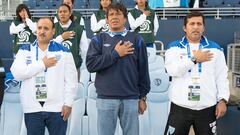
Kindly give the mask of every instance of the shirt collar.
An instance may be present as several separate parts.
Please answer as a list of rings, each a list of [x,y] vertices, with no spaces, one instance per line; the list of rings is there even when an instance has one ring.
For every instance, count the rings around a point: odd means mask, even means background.
[[[125,27],[124,31],[120,32],[110,32],[112,31],[105,32],[108,34],[112,37],[119,35],[123,36],[124,37],[127,33],[128,31]]]
[[[66,23],[68,24],[64,24],[64,25],[60,23],[62,22],[59,22],[60,26],[63,28],[69,28],[70,24],[71,26],[72,21],[70,20]]]
[[[205,36],[202,36],[201,41],[200,39],[200,44],[204,47],[208,46],[209,45],[208,40]],[[185,35],[180,42],[181,45],[185,47],[186,47],[187,44],[189,44],[189,42],[187,38],[186,37]]]

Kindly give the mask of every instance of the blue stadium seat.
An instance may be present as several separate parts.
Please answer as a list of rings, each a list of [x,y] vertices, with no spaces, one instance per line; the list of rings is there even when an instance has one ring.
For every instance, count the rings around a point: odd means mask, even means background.
[[[150,71],[151,89],[147,97],[148,112],[150,127],[150,131],[148,135],[162,135],[164,134],[164,130],[166,125],[169,111],[169,102],[168,91],[169,81],[169,77],[166,73],[165,70],[156,70],[154,71]]]
[[[9,87],[5,90],[3,102],[1,110],[0,129],[0,134],[3,135],[19,135],[23,118],[23,114],[20,102],[20,94],[19,96],[20,88],[20,82],[19,82],[15,80],[7,80],[6,83]]]
[[[67,134],[70,135],[85,135],[81,133],[83,132],[82,131],[84,124],[82,121],[83,115],[84,117],[85,109],[85,102],[84,95],[85,97],[84,90],[85,89],[83,84],[81,83],[79,83],[78,86],[78,90],[77,95],[72,107],[72,111],[68,122]]]
[[[88,0],[76,0],[74,4],[75,5],[74,8],[77,9],[85,9],[86,7],[86,3],[87,5],[86,1]]]
[[[100,5],[99,0],[98,1],[94,0],[87,0],[86,3],[87,8],[94,9],[99,9],[99,3]]]
[[[203,2],[203,6],[206,7],[222,7],[223,5],[223,0],[206,0]]]
[[[222,3],[224,7],[240,7],[240,0],[223,0],[223,3]]]
[[[166,72],[165,70],[163,57],[156,55],[156,49],[154,48],[147,48],[149,65],[149,71],[151,83],[151,89],[148,95],[147,94],[148,115],[149,123],[150,127],[148,135],[162,135],[164,134],[164,130],[166,125],[169,111],[169,100],[168,93],[169,81],[169,77]]]

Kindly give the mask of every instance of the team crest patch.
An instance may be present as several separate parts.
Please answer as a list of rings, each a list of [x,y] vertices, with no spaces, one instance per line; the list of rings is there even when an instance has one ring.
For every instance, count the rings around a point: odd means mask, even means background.
[[[167,130],[167,135],[173,135],[174,131],[175,133],[175,128],[169,125],[168,132]]]

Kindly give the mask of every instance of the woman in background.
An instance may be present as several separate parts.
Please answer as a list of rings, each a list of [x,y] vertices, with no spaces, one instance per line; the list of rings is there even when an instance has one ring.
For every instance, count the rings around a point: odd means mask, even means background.
[[[100,0],[100,6],[98,11],[94,13],[91,17],[91,29],[95,36],[97,33],[104,32],[105,32],[109,30],[109,27],[107,23],[106,22],[106,12],[107,8],[112,2],[112,0]]]
[[[55,28],[55,33],[54,37],[56,42],[60,43],[64,46],[68,48],[72,53],[74,60],[76,68],[77,68],[79,77],[80,77],[80,68],[83,62],[83,60],[85,60],[86,53],[88,48],[88,40],[83,26],[73,21],[73,16],[71,12],[71,8],[66,4],[61,4],[63,5],[60,5],[57,12],[59,19],[59,21],[58,22],[54,24]]]
[[[36,23],[32,21],[30,12],[28,8],[25,4],[20,4],[16,9],[16,18],[11,24],[9,29],[11,35],[14,35],[14,42],[13,49],[13,53],[16,54],[20,47],[25,44],[29,44],[34,42],[36,38],[35,34],[36,30]]]
[[[154,11],[155,10],[150,9],[150,8],[148,5],[148,1],[146,0],[136,0],[136,5],[134,9],[130,10],[130,11],[128,14],[128,19],[131,30],[132,30],[142,35],[143,38],[148,48],[149,47],[154,47],[155,38],[159,27],[158,19]]]

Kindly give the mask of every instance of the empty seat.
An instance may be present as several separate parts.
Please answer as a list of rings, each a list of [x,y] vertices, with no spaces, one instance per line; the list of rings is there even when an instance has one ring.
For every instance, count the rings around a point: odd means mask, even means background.
[[[20,102],[20,94],[19,96],[20,88],[20,84],[18,81],[14,80],[7,80],[6,83],[8,86],[8,87],[5,91],[4,95],[3,102],[1,110],[0,129],[0,134],[3,135],[19,135],[21,128],[23,114]]]
[[[82,131],[84,124],[82,120],[85,112],[85,108],[84,89],[85,89],[83,84],[81,83],[79,83],[78,86],[78,92],[75,100],[72,106],[72,111],[68,121],[67,135],[85,135],[81,133],[83,132]]]

